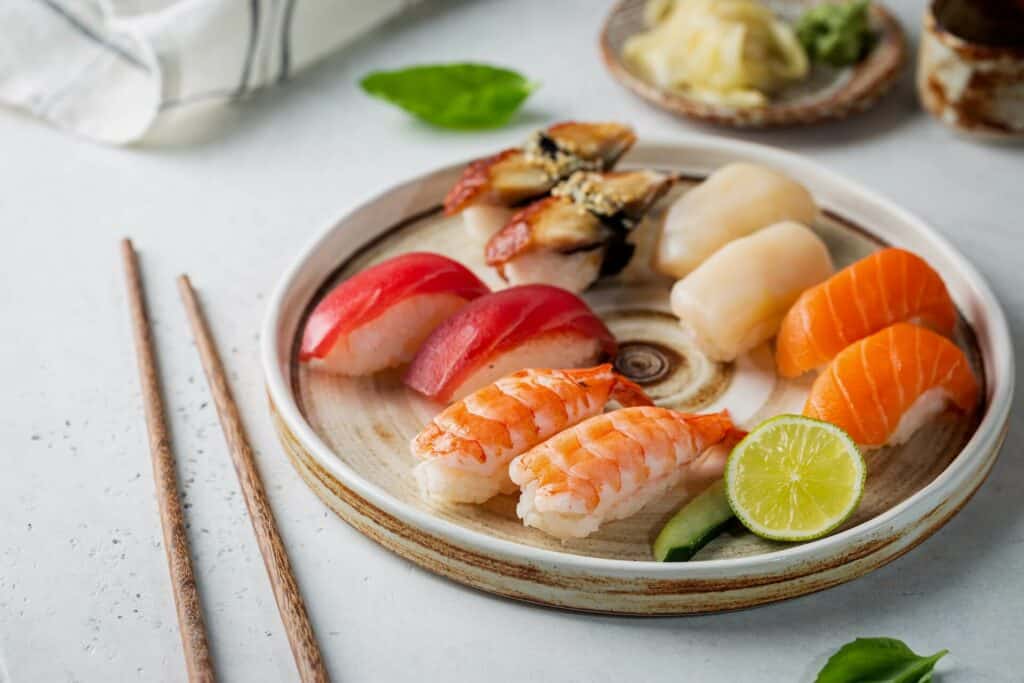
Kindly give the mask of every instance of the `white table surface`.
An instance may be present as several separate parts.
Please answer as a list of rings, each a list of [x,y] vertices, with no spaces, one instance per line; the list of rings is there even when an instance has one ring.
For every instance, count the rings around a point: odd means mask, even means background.
[[[331,673],[336,680],[809,681],[831,651],[857,636],[892,635],[925,653],[949,647],[941,681],[1021,681],[1024,658],[1024,514],[1022,510],[1024,422],[1017,411],[1001,459],[975,499],[939,533],[907,556],[857,581],[809,597],[738,613],[692,618],[632,619],[588,616],[527,606],[475,592],[427,573],[378,547],[341,522],[307,489],[281,453],[267,416],[258,362],[258,332],[266,296],[298,249],[341,212],[399,179],[514,143],[539,124],[569,117],[631,121],[646,136],[721,132],[686,124],[649,108],[620,89],[601,68],[594,42],[608,2],[535,1],[429,5],[370,36],[306,74],[232,112],[226,129],[197,145],[115,150],[81,141],[11,112],[0,112],[0,314],[0,681],[179,681],[185,676],[158,522],[117,248],[118,237],[131,234],[142,253],[183,485],[195,563],[218,673],[227,681],[295,681],[293,662],[175,291],[173,276],[187,270],[204,298],[250,429],[261,468]],[[908,79],[875,110],[846,123],[738,136],[798,151],[876,189],[919,214],[954,242],[989,279],[1019,335],[1024,331],[1024,148],[977,145],[954,137],[919,111]],[[466,58],[513,66],[544,82],[514,126],[496,132],[463,134],[429,129],[359,92],[355,81],[371,69]],[[919,2],[904,0],[896,8],[915,38]]]

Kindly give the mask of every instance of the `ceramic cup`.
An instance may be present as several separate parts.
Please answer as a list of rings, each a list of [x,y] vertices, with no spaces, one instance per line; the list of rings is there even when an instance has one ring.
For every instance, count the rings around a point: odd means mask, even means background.
[[[1015,7],[1012,0],[993,1],[971,0],[933,0],[925,13],[917,75],[917,86],[923,106],[938,119],[960,132],[987,138],[1024,140],[1024,4]]]

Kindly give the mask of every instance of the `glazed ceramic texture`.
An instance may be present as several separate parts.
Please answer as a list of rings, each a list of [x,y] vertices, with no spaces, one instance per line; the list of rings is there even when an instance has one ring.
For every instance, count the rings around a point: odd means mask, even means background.
[[[622,58],[623,46],[628,38],[645,29],[643,17],[646,0],[621,0],[609,13],[601,34],[599,46],[605,66],[617,81],[632,92],[654,106],[679,116],[725,126],[754,128],[801,125],[828,120],[842,119],[871,107],[892,87],[906,64],[907,47],[905,35],[898,21],[880,5],[872,4],[870,20],[877,38],[869,54],[855,66],[839,69],[814,66],[806,79],[795,83],[774,94],[765,106],[737,107],[711,103],[659,87],[643,77]],[[780,17],[794,22],[811,3],[801,0],[774,0],[767,3]]]
[[[950,412],[903,447],[870,454],[868,492],[857,516],[836,535],[803,545],[772,544],[741,532],[724,534],[689,564],[660,564],[650,560],[649,543],[669,513],[699,488],[679,489],[632,518],[611,524],[589,539],[563,544],[522,526],[514,516],[514,498],[501,496],[482,506],[436,507],[420,499],[412,477],[408,441],[438,408],[403,388],[396,372],[352,380],[311,373],[295,361],[295,342],[308,310],[337,279],[388,256],[413,249],[431,249],[460,259],[495,287],[500,281],[483,265],[480,246],[465,238],[460,222],[438,216],[437,203],[460,169],[454,166],[403,184],[346,215],[299,259],[272,299],[264,333],[264,362],[273,415],[286,452],[304,479],[332,509],[367,536],[430,570],[481,589],[524,600],[588,611],[640,614],[679,614],[740,608],[804,594],[854,578],[905,553],[944,524],[984,480],[1003,438],[1012,387],[1012,353],[1003,315],[975,271],[921,222],[880,198],[793,155],[752,145],[704,140],[672,145],[642,144],[624,160],[623,167],[650,166],[699,178],[725,163],[745,158],[783,169],[808,186],[826,210],[815,226],[840,266],[888,242],[910,248],[929,260],[944,276],[963,316],[956,336],[987,383],[985,402],[977,414],[965,417]],[[586,299],[626,344],[668,358],[668,371],[651,374],[650,390],[659,403],[690,409],[712,406],[731,381],[732,367],[712,365],[678,339],[665,313],[668,283],[646,269],[646,255],[658,215],[639,228],[637,257],[625,273],[587,293]],[[778,385],[765,414],[798,406],[806,387],[797,382]]]

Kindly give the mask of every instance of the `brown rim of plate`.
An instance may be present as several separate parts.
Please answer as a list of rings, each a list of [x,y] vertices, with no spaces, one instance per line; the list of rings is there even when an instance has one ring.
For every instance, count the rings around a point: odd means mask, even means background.
[[[893,86],[907,60],[907,41],[902,26],[890,12],[876,1],[870,5],[872,24],[878,31],[878,39],[868,55],[854,67],[849,79],[839,88],[828,91],[826,95],[808,95],[786,103],[770,103],[761,107],[736,108],[708,103],[660,88],[635,74],[622,59],[621,50],[625,40],[643,27],[643,8],[647,0],[618,0],[604,21],[599,42],[602,59],[615,80],[632,92],[656,107],[676,115],[719,125],[737,127],[778,127],[841,119],[871,107]]]
[[[318,464],[316,459],[289,427],[268,392],[268,404],[274,426],[288,460],[312,491],[350,526],[387,549],[429,571],[467,586],[504,597],[549,607],[596,614],[639,616],[671,616],[706,614],[746,609],[822,591],[859,577],[900,558],[936,533],[970,501],[989,476],[995,458],[980,472],[950,510],[938,504],[916,525],[917,536],[902,544],[907,531],[892,532],[864,542],[827,561],[808,565],[776,577],[739,580],[698,580],[685,578],[653,580],[610,579],[602,576],[574,575],[550,568],[544,569],[488,555],[484,555],[418,528],[365,500]],[[1002,427],[994,452],[999,452],[1008,432],[1008,423]]]
[[[363,534],[430,571],[494,594],[562,608],[617,614],[683,614],[737,609],[802,595],[855,578],[902,555],[946,523],[985,480],[1005,436],[1011,407],[1014,375],[1012,343],[1002,310],[979,275],[922,222],[866,190],[793,155],[737,141],[707,139],[683,145],[637,145],[631,162],[656,166],[671,158],[670,167],[703,168],[740,158],[771,163],[800,177],[820,175],[814,187],[827,205],[860,205],[859,219],[878,226],[877,237],[930,251],[955,276],[952,289],[984,336],[981,351],[987,376],[994,376],[982,420],[971,441],[927,488],[862,526],[803,546],[779,549],[770,557],[737,557],[671,565],[567,553],[517,542],[448,521],[401,500],[348,465],[340,454],[348,451],[323,442],[305,416],[294,396],[290,348],[301,325],[299,314],[337,263],[336,255],[348,254],[386,230],[378,215],[397,201],[402,208],[397,215],[387,214],[390,224],[418,211],[432,211],[439,187],[446,188],[456,165],[395,186],[348,213],[300,256],[271,297],[262,331],[262,359],[274,422],[287,454],[304,480],[337,514]]]

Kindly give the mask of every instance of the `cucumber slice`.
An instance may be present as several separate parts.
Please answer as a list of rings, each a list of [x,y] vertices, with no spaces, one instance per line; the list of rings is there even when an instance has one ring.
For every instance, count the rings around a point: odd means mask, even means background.
[[[735,516],[729,504],[724,481],[719,480],[676,512],[659,533],[653,544],[653,553],[656,560],[666,562],[681,562],[689,560],[705,545],[718,535]]]

